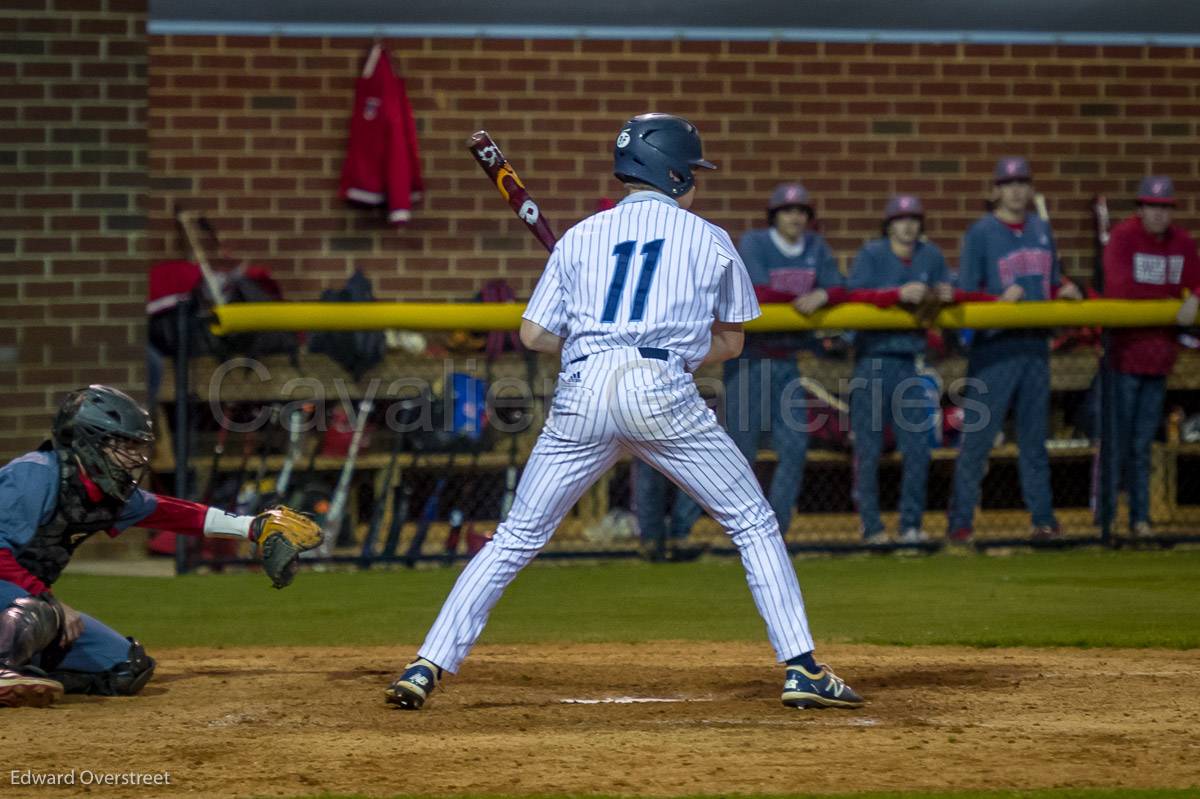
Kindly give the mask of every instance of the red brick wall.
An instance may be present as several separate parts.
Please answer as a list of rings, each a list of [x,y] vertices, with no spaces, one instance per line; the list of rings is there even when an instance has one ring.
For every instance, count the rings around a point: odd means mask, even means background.
[[[146,182],[146,0],[6,0],[0,26],[0,301],[0,367],[5,390],[0,409],[0,457],[8,457],[36,443],[45,435],[50,410],[66,390],[87,382],[103,381],[134,390],[141,384],[145,259],[142,252]]]
[[[543,261],[540,248],[499,200],[462,146],[469,133],[484,126],[495,136],[559,230],[590,211],[598,197],[620,192],[609,174],[611,141],[622,119],[652,108],[687,115],[705,134],[706,153],[723,171],[703,176],[696,210],[727,227],[733,235],[762,222],[765,197],[779,179],[802,179],[812,190],[828,236],[845,264],[874,232],[886,195],[899,189],[921,193],[930,209],[929,234],[954,257],[961,232],[979,213],[997,155],[1028,154],[1048,199],[1068,271],[1085,276],[1091,270],[1090,196],[1108,192],[1117,213],[1143,173],[1171,173],[1185,197],[1179,219],[1189,226],[1199,222],[1196,127],[1200,114],[1200,50],[1137,47],[422,39],[389,42],[415,105],[429,196],[406,229],[392,230],[366,211],[347,209],[335,196],[355,78],[365,40],[155,35],[150,40],[148,257],[180,253],[169,214],[176,201],[208,211],[237,252],[273,266],[291,298],[308,298],[341,281],[354,263],[369,268],[383,298],[470,297],[485,278],[506,276],[527,293]],[[121,120],[92,121],[108,90],[99,84],[100,102],[51,82],[33,91],[22,80],[0,107],[7,123],[35,139],[14,156],[25,174],[9,181],[27,188],[33,174],[46,185],[8,202],[0,244],[13,254],[21,286],[0,285],[7,305],[20,300],[19,315],[33,314],[38,331],[0,322],[0,345],[19,344],[23,360],[16,405],[0,411],[0,449],[31,439],[46,417],[31,410],[62,386],[95,377],[121,382],[137,376],[141,285],[135,237],[113,231],[108,220],[136,217],[137,191],[112,182],[133,172],[141,101],[130,97]],[[127,153],[118,166],[95,166],[83,159],[94,143],[66,144],[78,159],[69,166],[25,168],[27,154],[60,151],[54,136],[78,137],[77,129],[98,130],[107,150]],[[63,62],[94,64],[90,47],[49,56],[16,52],[1,62],[7,80]],[[93,210],[80,204],[84,195],[125,193],[122,208]],[[103,365],[99,369],[49,368],[39,359],[53,354]],[[73,31],[22,36],[22,41],[117,36]],[[46,213],[21,198],[35,193],[60,205]],[[122,0],[71,0],[77,6],[118,9]],[[66,273],[90,282],[63,289],[50,286]],[[45,130],[30,108],[61,116]],[[116,64],[135,71],[139,56],[125,53]]]
[[[707,154],[722,170],[702,178],[696,210],[737,234],[763,222],[764,199],[778,180],[799,178],[811,189],[831,242],[846,264],[865,238],[874,235],[887,193],[902,189],[920,193],[930,209],[929,233],[953,255],[962,231],[979,214],[997,155],[1028,154],[1048,199],[1069,271],[1089,274],[1092,259],[1090,197],[1099,190],[1123,199],[1148,170],[1171,173],[1186,196],[1200,189],[1197,171],[1200,59],[1196,50],[1125,47],[433,39],[389,42],[416,109],[429,197],[406,230],[392,231],[366,212],[347,210],[335,197],[355,74],[368,42],[363,40],[170,36],[151,40],[151,249],[165,252],[173,238],[167,212],[181,196],[210,209],[242,251],[273,263],[293,296],[309,296],[342,278],[351,263],[371,268],[384,296],[469,297],[483,279],[503,274],[527,292],[544,259],[538,246],[492,190],[462,145],[481,126],[492,132],[559,230],[592,210],[597,197],[620,193],[609,173],[611,141],[624,118],[651,109],[687,115],[703,131]],[[1190,222],[1197,207],[1188,199],[1180,216]]]

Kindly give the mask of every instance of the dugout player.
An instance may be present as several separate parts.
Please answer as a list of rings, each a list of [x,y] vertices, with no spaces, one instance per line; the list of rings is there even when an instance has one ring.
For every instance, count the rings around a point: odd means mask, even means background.
[[[150,416],[130,396],[107,386],[93,385],[67,395],[53,423],[51,438],[35,451],[15,459],[0,469],[0,707],[46,706],[66,692],[112,696],[137,694],[153,675],[155,662],[135,639],[128,638],[62,602],[51,589],[79,545],[93,534],[104,531],[113,537],[133,525],[162,528],[183,534],[246,539],[258,544],[265,570],[279,589],[291,582],[299,552],[319,545],[322,536],[314,521],[281,507],[253,516],[239,516],[206,506],[138,489],[138,482],[148,473],[154,440]]]
[[[967,409],[949,511],[949,536],[952,543],[969,543],[973,535],[973,520],[989,453],[1010,409],[1015,413],[1019,476],[1023,499],[1032,516],[1034,540],[1049,540],[1061,535],[1052,505],[1049,462],[1046,446],[1050,381],[1048,331],[1040,329],[976,330],[968,359],[969,383],[963,397],[974,400]],[[1063,278],[1050,224],[1028,210],[1033,196],[1031,168],[1023,157],[1004,157],[997,162],[993,177],[998,198],[994,210],[971,225],[962,242],[958,280],[959,289],[990,294],[999,300],[1016,303],[1081,298],[1078,288]]]
[[[764,431],[768,433],[778,460],[767,496],[785,536],[803,483],[808,445],[808,421],[796,355],[810,341],[807,333],[771,333],[747,335],[743,357],[724,363],[725,425],[732,439],[747,460],[754,464]],[[827,240],[810,227],[816,213],[808,192],[800,182],[777,185],[767,203],[768,227],[745,232],[737,248],[750,276],[758,302],[790,302],[800,314],[808,315],[827,305],[846,300],[844,280]],[[641,478],[635,484],[640,524],[660,523],[665,479]],[[668,541],[681,541],[700,514],[699,507],[685,496],[677,496],[672,512]],[[661,514],[643,522],[643,507]]]
[[[736,358],[743,345],[742,323],[760,314],[750,278],[726,232],[687,211],[695,196],[694,168],[716,168],[703,158],[699,133],[686,119],[663,114],[645,114],[628,121],[615,137],[614,175],[627,185],[628,195],[615,208],[589,217],[566,232],[553,251],[523,316],[521,341],[534,351],[561,353],[562,368],[549,416],[521,476],[511,513],[459,576],[416,657],[386,691],[387,702],[408,710],[421,708],[445,672],[456,673],[481,633],[493,606],[520,570],[534,558],[581,495],[625,452],[650,464],[694,497],[725,529],[740,552],[750,590],[779,660],[787,664],[782,702],[793,707],[859,707],[864,701],[828,668],[816,662],[798,581],[774,515],[748,463],[702,399],[690,374],[698,365]]]
[[[929,427],[932,419],[925,404],[925,384],[918,376],[918,358],[924,354],[926,340],[925,330],[911,331],[860,331],[856,337],[856,361],[850,397],[850,418],[854,439],[855,494],[864,541],[869,544],[885,543],[888,537],[879,509],[878,468],[886,426],[893,430],[902,458],[899,543],[916,545],[927,540],[922,525],[930,458]],[[887,202],[883,223],[883,236],[867,243],[855,257],[848,280],[849,300],[889,307],[899,304],[914,309],[932,296],[941,304],[953,303],[954,295],[945,259],[936,244],[921,239],[925,215],[919,198],[911,195],[896,195]]]
[[[1175,320],[1185,328],[1195,323],[1200,295],[1200,265],[1196,244],[1186,230],[1172,222],[1172,212],[1176,202],[1172,180],[1165,176],[1148,176],[1141,181],[1136,201],[1136,213],[1114,228],[1104,254],[1104,296],[1121,299],[1175,299],[1190,291]],[[1129,530],[1136,537],[1152,535],[1149,505],[1150,448],[1161,421],[1167,378],[1174,366],[1177,354],[1176,331],[1170,328],[1111,329],[1109,361],[1115,378],[1116,434],[1115,455],[1119,464],[1113,467],[1108,497],[1115,499],[1122,483],[1129,496]]]

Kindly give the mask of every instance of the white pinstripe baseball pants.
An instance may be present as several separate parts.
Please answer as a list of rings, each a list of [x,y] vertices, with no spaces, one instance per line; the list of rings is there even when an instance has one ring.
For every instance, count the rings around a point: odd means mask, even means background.
[[[769,640],[781,662],[814,649],[798,581],[774,516],[749,465],[704,402],[677,355],[665,361],[642,357],[635,347],[605,352],[568,366],[559,378],[550,414],[521,477],[511,512],[491,541],[468,564],[459,577],[418,653],[449,672],[456,672],[481,633],[491,611],[507,585],[549,540],[566,514],[579,498],[625,451],[659,469],[697,501],[728,532],[739,551],[753,598],[766,624]]]

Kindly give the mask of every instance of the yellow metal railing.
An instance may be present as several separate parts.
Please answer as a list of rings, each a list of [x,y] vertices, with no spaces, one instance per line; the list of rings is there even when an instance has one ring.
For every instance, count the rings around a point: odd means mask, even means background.
[[[422,329],[517,329],[524,306],[520,303],[427,303],[387,302],[365,303],[280,302],[227,304],[217,309],[214,332],[224,334],[254,331]],[[966,303],[945,308],[938,316],[934,326],[946,328],[999,328],[1099,326],[1108,327],[1174,326],[1180,300],[1091,300],[1081,301]],[[811,329],[914,329],[920,326],[911,314],[899,308],[883,309],[864,303],[847,303],[804,317],[787,304],[765,304],[762,316],[746,325],[749,332],[770,332]]]

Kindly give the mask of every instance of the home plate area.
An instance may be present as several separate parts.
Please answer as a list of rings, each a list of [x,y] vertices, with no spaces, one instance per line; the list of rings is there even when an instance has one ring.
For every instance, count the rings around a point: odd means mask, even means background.
[[[642,644],[480,645],[458,676],[448,677],[420,712],[400,711],[384,703],[384,689],[411,654],[412,646],[369,648],[246,648],[161,650],[159,673],[141,697],[127,699],[69,698],[52,710],[15,710],[13,730],[39,746],[23,746],[22,767],[44,772],[79,766],[79,740],[88,741],[86,767],[95,770],[170,770],[175,788],[192,796],[302,796],[327,792],[385,796],[400,793],[619,793],[657,795],[1052,787],[1058,785],[1125,787],[1186,787],[1194,781],[1194,730],[1200,728],[1200,675],[1194,653],[1160,650],[972,649],[957,647],[892,647],[818,644],[818,653],[870,701],[863,710],[796,711],[779,704],[783,673],[763,644],[660,641]],[[1114,701],[1114,683],[1122,681],[1130,701]],[[96,786],[89,796],[118,796],[121,790]],[[22,796],[21,788],[9,787],[4,796]]]

